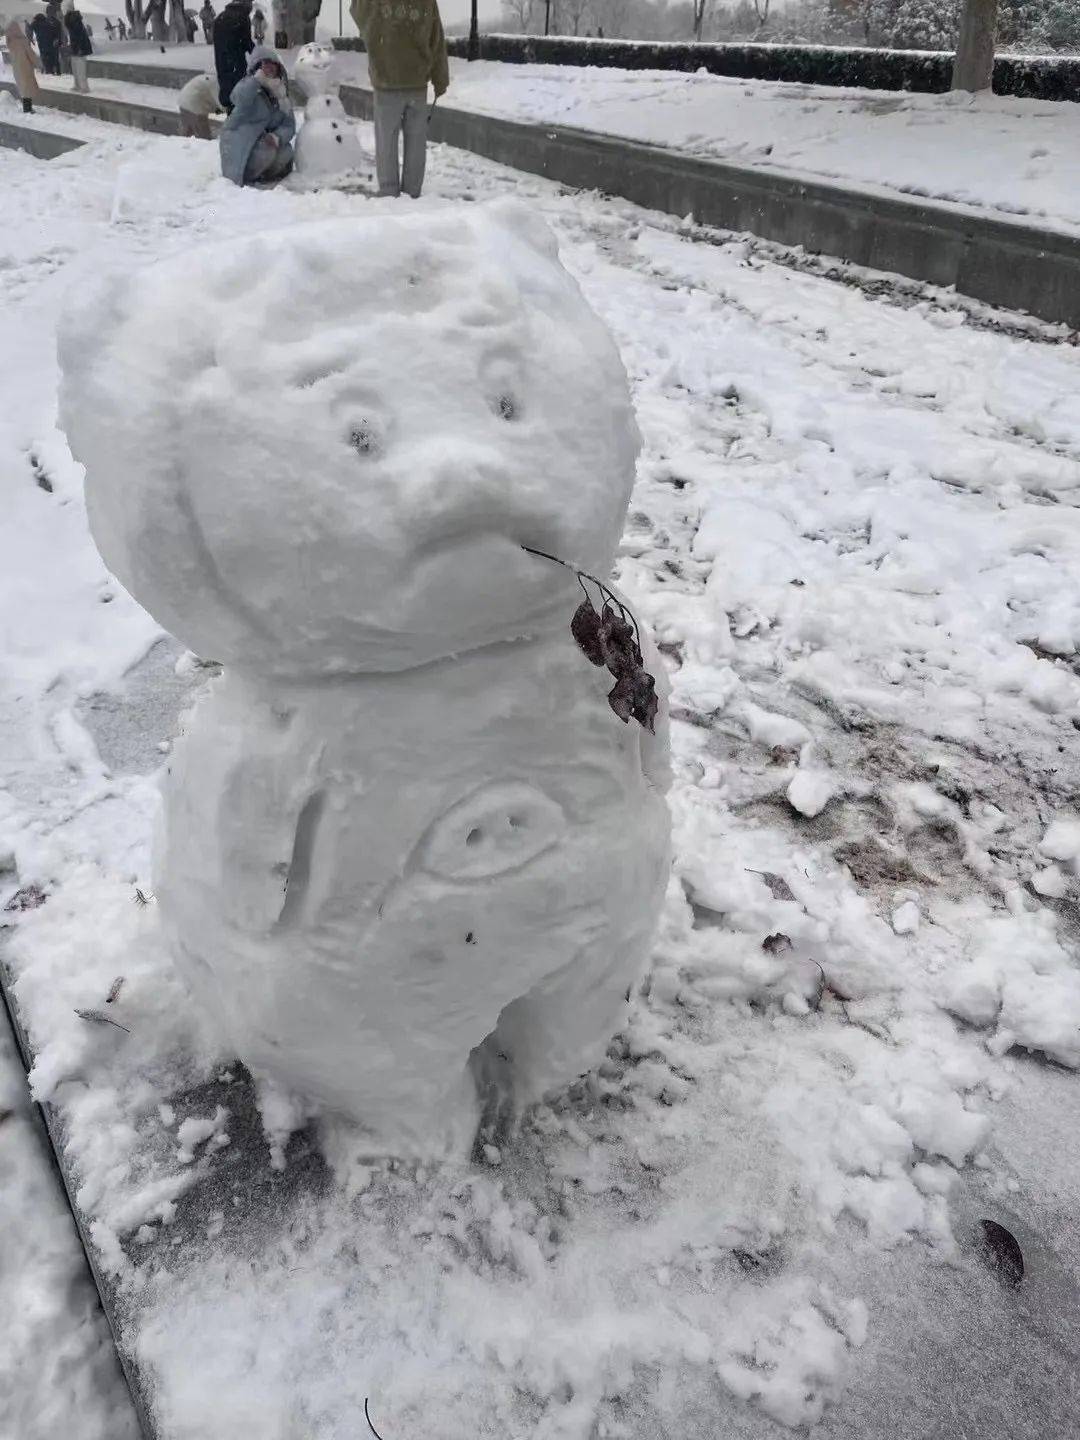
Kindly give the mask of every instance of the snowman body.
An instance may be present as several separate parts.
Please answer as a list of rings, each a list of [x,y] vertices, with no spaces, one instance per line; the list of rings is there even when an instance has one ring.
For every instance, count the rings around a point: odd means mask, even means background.
[[[606,576],[621,529],[638,445],[624,372],[611,340],[562,268],[548,232],[521,206],[503,203],[364,222],[332,221],[275,233],[255,257],[214,248],[193,259],[192,293],[206,315],[177,306],[174,270],[156,266],[103,290],[71,317],[61,341],[63,424],[85,466],[92,532],[110,568],[165,626],[226,667],[190,715],[168,766],[156,881],[160,910],[178,965],[236,1053],[254,1070],[365,1126],[375,1144],[401,1154],[459,1153],[476,1129],[478,1088],[496,1076],[517,1109],[599,1061],[643,966],[668,871],[667,752],[663,705],[653,731],[612,712],[609,674],[588,661],[568,630],[581,593],[572,574],[536,550]],[[150,437],[125,422],[152,400],[159,421]],[[261,388],[261,414],[235,402]]]
[[[347,116],[337,95],[326,93],[311,96],[305,108],[304,119],[295,143],[295,163],[297,172],[308,179],[328,179],[359,170],[366,162],[354,122]]]
[[[263,684],[228,674],[203,699],[169,769],[157,887],[173,944],[195,989],[251,1067],[362,1123],[382,1146],[422,1154],[462,1148],[476,1128],[476,1075],[501,1069],[509,1077],[516,1109],[599,1062],[626,1009],[627,991],[639,976],[667,866],[663,740],[616,720],[607,704],[604,681],[561,634],[386,676],[366,676],[322,689]]]

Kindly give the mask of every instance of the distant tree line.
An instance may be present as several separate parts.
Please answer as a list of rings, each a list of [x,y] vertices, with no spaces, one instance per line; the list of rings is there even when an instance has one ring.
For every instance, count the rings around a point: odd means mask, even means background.
[[[510,32],[544,34],[546,16],[551,34],[658,40],[755,41],[791,44],[863,45],[901,49],[951,50],[955,49],[963,0],[792,0],[778,9],[776,0],[740,0],[726,4],[717,0],[555,0],[502,0],[502,24]],[[1032,53],[1080,52],[1080,0],[999,0],[997,48]]]

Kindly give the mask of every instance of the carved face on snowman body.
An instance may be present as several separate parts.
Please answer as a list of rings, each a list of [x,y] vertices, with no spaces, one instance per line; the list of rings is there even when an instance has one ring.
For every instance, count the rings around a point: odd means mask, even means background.
[[[581,592],[562,568],[525,552],[525,544],[607,575],[622,524],[638,444],[623,371],[612,342],[558,261],[550,235],[519,205],[499,205],[298,227],[263,237],[259,256],[216,250],[197,257],[179,307],[173,265],[145,271],[88,306],[62,337],[62,412],[74,453],[84,462],[93,533],[110,567],[161,622],[227,670],[201,701],[171,760],[156,887],[163,921],[190,984],[248,1064],[364,1124],[376,1145],[427,1154],[466,1146],[477,1116],[473,1073],[506,1067],[519,1105],[599,1060],[642,965],[667,872],[666,741],[614,716],[605,696],[611,681],[578,651],[566,628]],[[133,433],[129,416],[153,411],[155,429]]]
[[[667,874],[666,738],[620,722],[606,702],[606,681],[562,631],[528,644],[485,648],[454,660],[349,685],[346,705],[338,688],[277,687],[271,700],[239,676],[226,676],[205,698],[173,760],[155,889],[170,937],[195,990],[249,1067],[362,1122],[376,1145],[419,1154],[466,1148],[478,1118],[474,1077],[497,1078],[502,1101],[518,1109],[598,1062],[626,1012],[627,992],[640,975]]]

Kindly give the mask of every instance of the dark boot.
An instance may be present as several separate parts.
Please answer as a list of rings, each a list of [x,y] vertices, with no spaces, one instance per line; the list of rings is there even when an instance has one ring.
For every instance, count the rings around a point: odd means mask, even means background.
[[[31,98],[22,98],[22,108],[24,114],[33,114],[33,106]]]

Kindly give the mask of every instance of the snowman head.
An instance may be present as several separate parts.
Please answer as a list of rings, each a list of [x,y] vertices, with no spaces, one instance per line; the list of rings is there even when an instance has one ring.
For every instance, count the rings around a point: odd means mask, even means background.
[[[302,47],[297,51],[293,64],[293,75],[299,82],[306,95],[310,97],[322,93],[330,88],[332,83],[333,52],[327,47],[313,42]]]
[[[112,281],[74,311],[61,337],[61,415],[74,455],[85,465],[87,500],[93,536],[108,566],[158,621],[199,653],[266,675],[319,676],[398,670],[565,624],[575,602],[569,574],[522,547],[549,552],[594,573],[608,573],[623,523],[639,445],[624,370],[610,336],[558,259],[554,239],[532,212],[516,202],[484,206],[373,208],[368,218],[324,221],[259,234],[251,244],[211,247]]]

